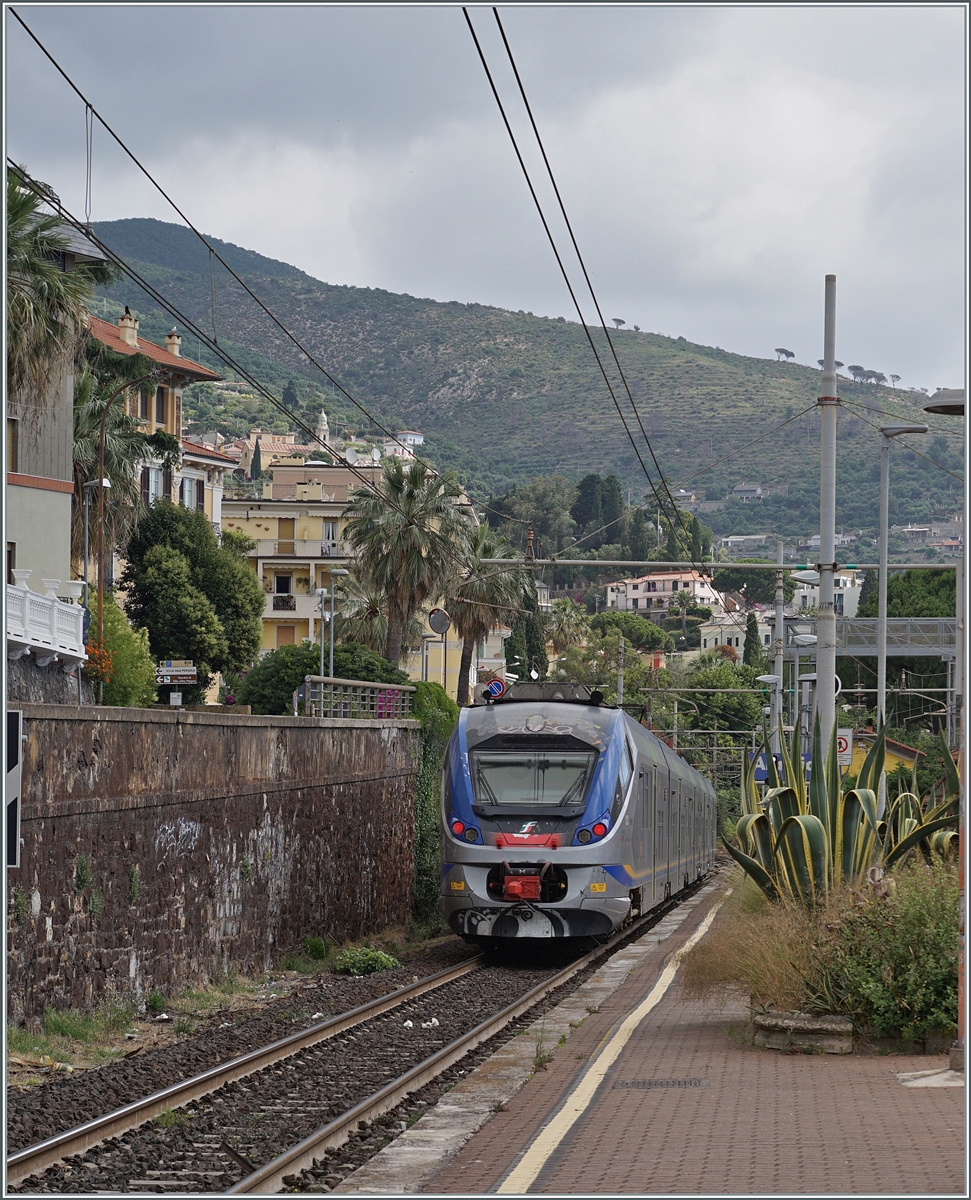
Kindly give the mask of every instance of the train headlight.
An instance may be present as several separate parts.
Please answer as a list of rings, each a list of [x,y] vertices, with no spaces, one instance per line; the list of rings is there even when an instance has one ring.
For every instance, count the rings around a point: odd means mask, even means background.
[[[586,844],[590,842],[592,837],[590,830],[586,829],[581,829],[577,835],[577,840],[582,844]]]
[[[474,827],[465,828],[464,838],[467,842],[472,843],[476,842],[478,839],[478,832]]]

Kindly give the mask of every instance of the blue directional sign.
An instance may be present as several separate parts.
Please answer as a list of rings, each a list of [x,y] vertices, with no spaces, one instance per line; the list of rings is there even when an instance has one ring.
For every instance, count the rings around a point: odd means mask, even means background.
[[[754,778],[755,782],[761,784],[766,782],[768,776],[765,753],[761,752],[755,764]],[[807,779],[810,774],[812,761],[811,754],[804,752],[802,756]],[[781,760],[777,760],[777,766],[781,774]],[[749,760],[751,762],[754,756],[750,753]]]

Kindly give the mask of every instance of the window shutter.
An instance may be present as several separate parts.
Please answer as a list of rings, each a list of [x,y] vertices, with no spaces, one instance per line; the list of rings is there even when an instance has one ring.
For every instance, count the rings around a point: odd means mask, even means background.
[[[173,475],[171,469],[166,468],[163,473],[163,493],[166,499],[171,500],[173,484]]]
[[[205,482],[201,479],[195,480],[196,500],[196,508],[200,511],[204,511],[205,505]]]
[[[159,387],[156,392],[155,419],[157,424],[165,425],[165,388]]]
[[[141,473],[141,499],[143,504],[147,507],[151,503],[150,492],[150,473],[148,467],[143,467]]]

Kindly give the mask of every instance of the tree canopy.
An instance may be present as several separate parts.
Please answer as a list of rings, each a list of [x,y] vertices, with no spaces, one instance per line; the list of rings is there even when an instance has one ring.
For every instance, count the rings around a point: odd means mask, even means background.
[[[889,574],[887,582],[888,617],[953,617],[955,613],[955,572],[951,570],[917,570]],[[876,576],[874,571],[874,583],[862,591],[857,615],[861,617],[875,617],[879,615],[879,599]]]
[[[240,671],[250,666],[260,649],[265,598],[259,579],[245,561],[245,546],[228,538],[222,545],[204,513],[160,500],[145,513],[125,547],[126,564],[121,583],[127,594],[126,607],[133,624],[147,628],[151,650],[157,659],[174,658],[190,659],[197,663],[200,691],[208,685],[215,671]]]
[[[320,668],[320,647],[318,643],[305,642],[300,645],[286,645],[263,656],[243,678],[236,700],[250,706],[255,714],[282,715],[292,711],[292,695],[304,682],[306,675],[318,675]],[[354,643],[343,643],[335,646],[334,669],[337,678],[388,683],[408,683],[408,675],[367,647]]]

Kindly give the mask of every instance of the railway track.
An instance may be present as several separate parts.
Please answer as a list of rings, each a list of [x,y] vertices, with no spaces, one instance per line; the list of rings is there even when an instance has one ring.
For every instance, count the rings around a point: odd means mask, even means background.
[[[113,1191],[275,1193],[297,1182],[300,1175],[371,1122],[389,1112],[559,990],[570,985],[605,956],[648,930],[693,889],[630,925],[605,944],[558,971],[491,966],[474,958],[118,1109],[11,1155],[7,1160],[7,1183],[19,1192],[87,1193]]]

